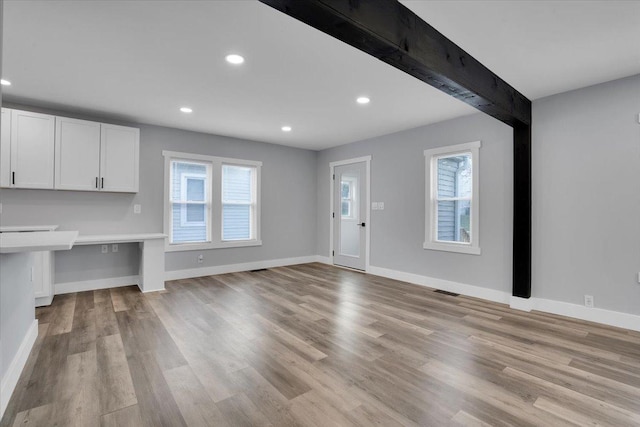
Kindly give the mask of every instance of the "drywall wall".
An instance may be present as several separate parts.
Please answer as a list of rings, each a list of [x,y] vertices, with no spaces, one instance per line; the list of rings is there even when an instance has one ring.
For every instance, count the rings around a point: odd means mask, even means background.
[[[640,285],[637,280],[640,269],[640,125],[637,120],[640,109],[640,74],[631,77],[544,98],[533,102],[532,157],[533,174],[532,195],[532,251],[532,296],[583,305],[585,293],[595,297],[595,307],[632,314],[640,314]]]
[[[0,419],[6,407],[35,338],[33,331],[35,319],[34,300],[34,288],[31,279],[31,269],[34,264],[34,253],[12,253],[10,254],[0,254],[0,391]]]
[[[512,233],[512,202],[513,156],[511,128],[482,113],[320,151],[318,157],[317,180],[318,185],[317,196],[318,213],[317,234],[318,253],[325,256],[329,254],[330,213],[329,208],[330,162],[371,155],[371,202],[384,202],[386,209],[371,211],[371,250],[370,265],[379,267],[507,292],[511,293]],[[425,162],[423,152],[427,148],[477,141],[482,141],[480,152],[480,246],[483,253],[479,256],[423,249],[425,226],[424,206],[425,202]]]
[[[102,245],[76,246],[67,251],[56,251],[55,256],[55,274],[54,283],[65,283],[110,278],[137,276],[139,272],[140,249],[138,243],[131,243],[125,244],[119,243],[117,253],[112,251],[113,247],[111,244],[107,245],[108,253],[102,254]]]
[[[262,246],[192,252],[172,252],[166,254],[166,271],[315,255],[316,189],[314,172],[316,167],[316,152],[288,147],[162,127],[118,122],[94,115],[89,116],[68,111],[46,109],[18,104],[6,104],[7,107],[140,127],[140,191],[136,194],[129,194],[36,190],[2,190],[3,213],[0,219],[2,225],[47,224],[60,224],[60,230],[79,230],[81,234],[140,233],[163,232],[164,159],[161,151],[167,150],[262,161],[261,214]],[[93,251],[93,255],[74,256],[76,250],[56,261],[56,267],[64,271],[63,281],[68,282],[91,279],[82,271],[95,259],[98,263],[104,256],[88,245],[83,252]],[[133,214],[133,204],[142,204],[142,214]],[[132,251],[130,266],[136,265],[139,256]],[[114,277],[114,272],[100,272],[103,277]],[[198,264],[196,256],[202,252],[204,263]]]

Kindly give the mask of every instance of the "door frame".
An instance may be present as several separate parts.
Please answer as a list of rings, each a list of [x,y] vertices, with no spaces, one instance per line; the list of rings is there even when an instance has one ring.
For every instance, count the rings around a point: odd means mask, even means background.
[[[333,253],[334,249],[334,220],[333,216],[334,210],[334,181],[333,177],[335,172],[335,167],[350,164],[365,162],[365,180],[366,186],[365,203],[366,207],[365,212],[365,249],[364,253],[365,259],[365,272],[369,272],[370,266],[369,262],[370,254],[370,233],[371,229],[370,214],[371,209],[370,194],[371,190],[370,181],[370,166],[372,155],[331,162],[329,165],[329,183],[330,193],[329,216],[328,214],[330,228],[329,257],[330,265],[335,265]]]

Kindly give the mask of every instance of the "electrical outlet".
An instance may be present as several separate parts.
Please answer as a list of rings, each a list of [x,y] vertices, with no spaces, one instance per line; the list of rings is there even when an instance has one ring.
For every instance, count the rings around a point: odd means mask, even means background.
[[[378,202],[378,206],[379,210],[384,210],[384,202]]]
[[[109,249],[108,245],[102,245],[101,247],[101,251],[103,254],[108,253]]]
[[[114,253],[118,252],[118,244],[112,244],[112,252]]]
[[[594,306],[594,297],[591,295],[585,295],[584,298],[584,303],[586,307],[593,308]]]
[[[141,205],[139,204],[134,204],[134,214],[140,214],[141,212]]]
[[[202,254],[199,254],[198,259],[197,257],[197,262],[199,263],[203,263],[203,260],[204,258]]]

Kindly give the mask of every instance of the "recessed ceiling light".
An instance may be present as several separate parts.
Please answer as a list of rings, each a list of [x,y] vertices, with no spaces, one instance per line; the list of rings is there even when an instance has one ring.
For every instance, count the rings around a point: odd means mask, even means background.
[[[284,132],[290,132],[292,129],[292,127],[290,126],[282,126],[281,130]]]
[[[367,97],[361,96],[363,97],[358,97],[356,101],[360,104],[368,104],[370,101],[371,100]]]
[[[191,113],[193,112],[192,108],[186,107],[181,107],[180,110],[181,112],[186,113]]]
[[[6,86],[10,86],[11,84],[11,82],[7,80],[3,79],[1,79],[0,82],[1,85]]]
[[[241,56],[236,54],[231,54],[226,56],[226,61],[232,64],[237,65],[242,64],[244,61],[244,57]]]

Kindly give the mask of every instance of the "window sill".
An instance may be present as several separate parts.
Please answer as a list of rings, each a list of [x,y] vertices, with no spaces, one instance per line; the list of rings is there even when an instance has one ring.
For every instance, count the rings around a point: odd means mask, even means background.
[[[191,251],[198,250],[220,249],[227,248],[262,246],[262,240],[244,240],[242,241],[231,241],[211,243],[212,242],[204,243],[195,243],[173,244],[169,244],[165,245],[165,252]]]
[[[470,245],[451,244],[431,242],[423,242],[423,248],[425,249],[459,253],[475,255],[481,255],[481,251],[480,247],[468,246]]]

